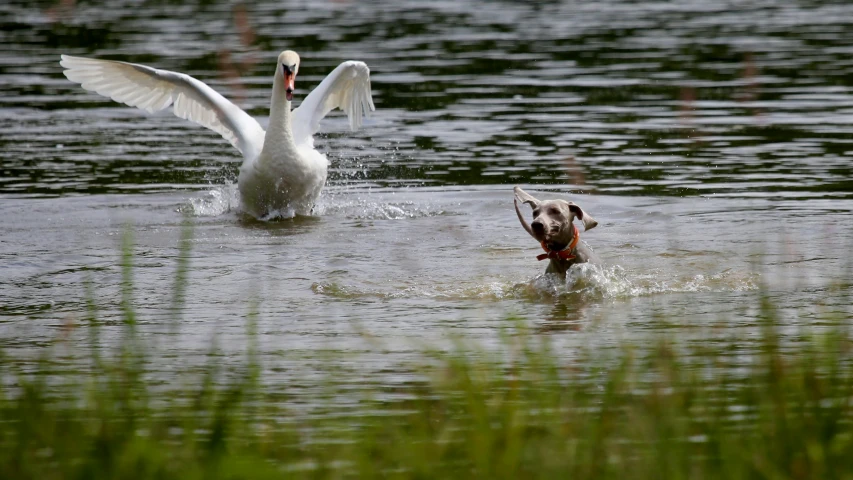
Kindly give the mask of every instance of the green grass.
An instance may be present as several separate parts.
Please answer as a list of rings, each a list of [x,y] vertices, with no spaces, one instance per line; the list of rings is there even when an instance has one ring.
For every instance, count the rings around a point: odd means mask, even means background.
[[[0,473],[9,479],[206,478],[635,478],[779,478],[853,478],[853,339],[843,321],[827,319],[833,326],[782,335],[773,305],[760,293],[762,325],[749,353],[737,337],[705,342],[677,342],[662,334],[655,345],[633,346],[629,343],[605,352],[589,350],[572,360],[559,360],[545,336],[534,334],[523,325],[508,320],[502,357],[460,342],[453,352],[423,352],[423,361],[410,369],[418,381],[387,394],[389,386],[343,378],[330,368],[320,386],[326,391],[308,410],[295,408],[260,377],[262,369],[252,340],[241,368],[225,370],[214,346],[206,366],[195,374],[166,384],[151,373],[146,347],[138,337],[132,302],[132,255],[123,255],[124,340],[111,351],[100,345],[98,316],[93,301],[86,326],[90,344],[83,348],[87,361],[68,368],[61,353],[70,347],[63,339],[42,352],[38,363],[0,355]],[[179,316],[183,288],[175,286],[174,313]],[[186,278],[187,261],[181,260],[176,278]],[[251,338],[256,334],[252,315],[246,328]],[[334,401],[342,395],[351,400],[344,408]]]

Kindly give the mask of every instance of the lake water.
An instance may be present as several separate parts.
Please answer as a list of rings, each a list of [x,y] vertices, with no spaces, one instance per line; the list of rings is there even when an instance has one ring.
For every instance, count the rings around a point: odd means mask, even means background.
[[[256,2],[242,6],[211,0],[192,5],[164,2],[6,2],[0,5],[0,290],[0,348],[25,355],[57,338],[88,315],[85,282],[91,281],[107,344],[121,332],[121,243],[130,229],[134,240],[133,301],[142,334],[163,359],[158,367],[168,373],[208,351],[214,338],[229,359],[243,360],[248,317],[257,310],[260,355],[270,378],[312,369],[328,350],[358,353],[352,369],[396,379],[392,369],[427,345],[445,345],[454,337],[497,346],[501,331],[519,317],[570,357],[578,347],[615,345],[626,338],[641,343],[663,334],[706,342],[708,335],[742,336],[746,346],[760,318],[758,295],[763,288],[788,326],[817,325],[851,316],[850,254],[853,243],[853,4],[842,2],[620,2]],[[242,216],[235,188],[241,155],[216,134],[165,113],[149,115],[86,92],[61,75],[60,53],[131,61],[188,73],[206,82],[266,123],[275,57],[286,48],[302,54],[296,103],[343,59],[364,60],[371,68],[375,114],[359,132],[351,132],[339,111],[326,118],[316,144],[331,160],[330,178],[314,217],[263,223]],[[515,184],[540,197],[573,199],[601,223],[581,236],[607,263],[577,269],[564,286],[543,278],[538,245],[520,228],[511,203]],[[186,301],[178,328],[171,322],[175,273],[184,223],[193,226]],[[76,328],[69,341],[85,346],[88,334]]]

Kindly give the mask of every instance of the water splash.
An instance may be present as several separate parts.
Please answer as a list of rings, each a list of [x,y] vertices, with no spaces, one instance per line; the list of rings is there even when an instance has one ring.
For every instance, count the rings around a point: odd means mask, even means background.
[[[627,298],[670,293],[719,292],[734,292],[758,289],[758,275],[740,272],[730,269],[711,275],[697,275],[685,278],[671,277],[664,270],[651,273],[645,272],[639,275],[632,274],[619,265],[579,264],[572,267],[568,272],[564,283],[556,275],[548,274],[539,275],[531,281],[531,285],[537,292],[556,297],[573,297],[585,300],[596,300],[614,298]]]
[[[422,285],[400,285],[393,289],[328,282],[318,282],[311,286],[315,293],[341,299],[373,298],[380,300],[391,300],[405,298],[425,298],[455,300],[532,300],[575,299],[579,301],[596,301],[673,293],[710,292],[732,292],[754,290],[758,287],[758,274],[745,274],[730,270],[711,275],[698,275],[687,278],[662,279],[663,272],[656,275],[632,275],[619,265],[580,264],[572,267],[564,280],[553,274],[540,274],[526,283],[503,278],[499,281]]]
[[[565,289],[567,294],[591,298],[610,298],[632,296],[636,296],[642,293],[642,289],[631,280],[625,270],[619,265],[608,266],[592,264],[578,264],[569,269],[566,276]]]
[[[455,215],[442,207],[429,204],[417,204],[411,201],[396,202],[378,201],[372,198],[352,197],[348,198],[338,195],[322,198],[314,210],[316,215],[325,216],[331,216],[336,215],[358,220],[395,220],[420,218],[444,215]]]
[[[188,213],[200,217],[207,217],[218,216],[229,212],[239,207],[239,197],[237,185],[231,182],[227,182],[223,185],[217,186],[206,192],[203,196],[190,199],[187,208]]]
[[[444,215],[457,215],[457,213],[446,210],[446,207],[429,204],[417,204],[413,201],[391,202],[368,195],[364,197],[350,192],[346,194],[323,194],[312,212],[313,216],[342,216],[346,218],[358,220],[395,220],[420,218]],[[226,181],[224,185],[215,186],[201,196],[189,199],[188,203],[179,210],[199,217],[213,217],[240,210],[239,188],[234,182]],[[292,218],[295,214],[294,209],[274,210],[260,220],[266,221]]]

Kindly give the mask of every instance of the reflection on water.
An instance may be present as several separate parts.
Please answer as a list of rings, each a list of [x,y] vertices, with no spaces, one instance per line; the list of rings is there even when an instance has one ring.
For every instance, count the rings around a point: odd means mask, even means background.
[[[214,335],[228,352],[243,349],[248,305],[258,303],[261,350],[273,364],[284,349],[298,361],[326,349],[370,351],[358,331],[363,328],[382,341],[387,355],[371,356],[364,369],[380,371],[424,342],[445,342],[449,332],[490,344],[507,317],[519,317],[552,334],[567,356],[575,345],[612,344],[617,333],[639,338],[662,316],[702,324],[725,321],[730,332],[757,326],[756,290],[766,287],[789,324],[808,323],[826,312],[850,316],[849,270],[853,109],[853,3],[756,1],[743,4],[689,0],[662,2],[256,2],[235,6],[228,2],[13,2],[0,3],[0,39],[5,47],[0,69],[0,347],[23,350],[48,342],[86,310],[82,282],[89,277],[97,287],[97,307],[106,321],[105,342],[118,337],[120,313],[119,245],[126,224],[135,227],[135,292],[141,329],[161,343],[165,357],[206,353]],[[325,119],[317,145],[332,161],[330,180],[314,218],[264,224],[239,216],[234,185],[241,156],[217,135],[168,114],[150,116],[87,93],[61,76],[59,53],[134,61],[196,75],[266,123],[274,58],[287,47],[303,55],[296,97],[302,97],[343,59],[359,59],[371,66],[377,112],[361,131],[352,133],[341,115]],[[541,275],[544,270],[512,210],[511,185],[576,201],[602,223],[585,238],[608,263],[576,269],[564,285]],[[187,216],[194,226],[187,310],[176,340],[167,327],[181,226]]]
[[[333,160],[332,185],[461,185],[507,183],[569,184],[574,188],[611,194],[756,196],[797,198],[850,197],[850,140],[853,118],[849,45],[853,44],[853,5],[758,1],[742,5],[684,0],[670,3],[600,2],[554,2],[526,4],[465,2],[301,3],[261,2],[234,7],[228,2],[162,7],[162,2],[110,4],[110,8],[87,4],[41,5],[18,1],[0,7],[6,19],[0,37],[10,50],[0,65],[0,101],[6,113],[0,120],[0,138],[4,171],[1,193],[40,195],[185,189],[235,178],[239,155],[216,135],[168,116],[148,117],[82,91],[62,77],[57,63],[60,52],[132,60],[189,73],[208,82],[259,117],[266,117],[273,59],[285,47],[303,53],[299,95],[304,95],[342,59],[358,58],[371,65],[378,115],[363,133],[350,134],[340,118],[325,122],[323,146]]]

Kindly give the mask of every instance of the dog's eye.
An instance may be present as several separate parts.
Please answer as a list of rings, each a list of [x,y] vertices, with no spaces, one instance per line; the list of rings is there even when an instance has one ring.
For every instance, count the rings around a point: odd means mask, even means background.
[[[534,209],[532,212],[534,216],[538,216],[540,211],[539,209]]]
[[[555,208],[551,208],[549,211],[549,214],[554,216],[559,215],[560,212],[559,209]]]

